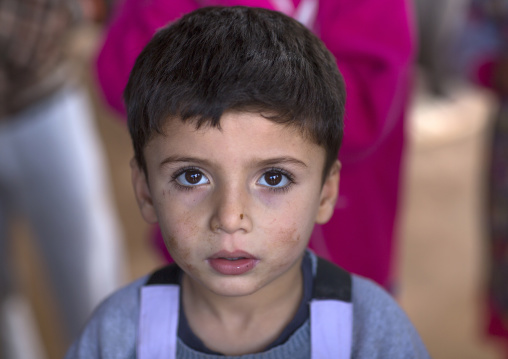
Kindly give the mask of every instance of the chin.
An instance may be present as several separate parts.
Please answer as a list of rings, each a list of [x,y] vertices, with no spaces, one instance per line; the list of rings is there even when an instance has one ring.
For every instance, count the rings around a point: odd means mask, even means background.
[[[224,278],[224,280],[221,280],[208,287],[208,289],[217,295],[228,297],[239,297],[248,296],[253,294],[257,292],[263,285],[253,283],[250,281],[244,279],[246,278]]]

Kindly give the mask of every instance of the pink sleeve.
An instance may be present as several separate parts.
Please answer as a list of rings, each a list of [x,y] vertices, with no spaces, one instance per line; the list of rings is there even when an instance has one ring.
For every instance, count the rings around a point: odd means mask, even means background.
[[[130,72],[137,57],[144,47],[151,39],[156,30],[182,15],[198,8],[195,2],[191,0],[172,1],[170,7],[166,0],[126,0],[120,5],[105,34],[102,46],[97,58],[96,69],[97,79],[105,99],[110,106],[124,116],[125,110],[123,100],[123,91],[127,83]]]
[[[347,91],[345,135],[340,158],[344,161],[356,161],[375,149],[402,118],[409,90],[409,81],[414,48],[414,35],[411,10],[406,0],[321,0],[318,20],[320,36],[337,59],[339,68],[345,79]]]

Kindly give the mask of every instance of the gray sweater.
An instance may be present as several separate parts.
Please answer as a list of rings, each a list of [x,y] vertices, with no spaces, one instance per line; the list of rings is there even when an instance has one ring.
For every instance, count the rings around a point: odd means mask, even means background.
[[[380,358],[399,359],[418,358],[430,358],[418,334],[405,314],[389,294],[370,280],[352,275],[353,328],[353,338],[352,357],[369,359]],[[90,359],[94,358],[111,359],[136,359],[136,337],[139,313],[139,298],[140,288],[148,281],[146,276],[123,288],[104,301],[95,312],[81,335],[66,355],[66,359]],[[310,359],[310,325],[308,319],[285,343],[262,353],[240,356],[234,358],[249,359],[282,359],[286,358],[299,359]],[[182,341],[177,341],[177,357],[184,359],[224,359],[229,357],[200,353],[186,346]]]

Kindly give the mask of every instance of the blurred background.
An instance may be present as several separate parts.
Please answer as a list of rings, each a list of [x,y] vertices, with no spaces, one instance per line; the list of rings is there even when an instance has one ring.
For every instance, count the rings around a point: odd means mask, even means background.
[[[397,265],[400,280],[395,294],[420,333],[434,359],[506,359],[503,343],[485,334],[487,316],[484,306],[486,291],[489,243],[485,221],[486,203],[485,192],[487,167],[494,116],[499,106],[498,98],[490,91],[476,86],[454,75],[454,69],[446,53],[460,31],[468,0],[421,0],[414,3],[418,16],[420,47],[419,64],[415,68],[414,95],[411,102],[408,123],[408,149],[405,156],[404,182],[398,229],[400,240]],[[91,63],[100,40],[101,24],[86,24],[68,34],[67,50],[72,59],[73,68],[91,95],[96,123],[105,148],[107,164],[111,172],[113,195],[123,229],[125,240],[129,280],[142,276],[162,264],[163,260],[147,240],[149,229],[139,214],[131,188],[129,161],[133,154],[126,126],[102,102],[91,72]],[[42,337],[40,350],[49,358],[61,358],[66,350],[62,329],[56,319],[61,315],[46,285],[47,274],[29,240],[31,235],[22,221],[17,221],[13,229],[15,261],[21,275],[22,287],[29,296]]]

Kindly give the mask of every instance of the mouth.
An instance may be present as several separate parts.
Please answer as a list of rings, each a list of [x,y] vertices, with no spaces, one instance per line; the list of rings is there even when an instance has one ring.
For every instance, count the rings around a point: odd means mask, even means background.
[[[224,259],[230,261],[234,261],[242,259],[246,259],[246,257],[237,257],[233,258],[223,257],[219,257],[219,259]]]
[[[216,253],[211,256],[210,259],[224,259],[229,260],[250,259],[255,259],[255,256],[254,256],[247,252],[243,251],[236,251],[232,252],[226,251],[223,250]]]
[[[225,275],[241,275],[247,273],[255,267],[259,261],[256,257],[246,252],[242,251],[229,252],[225,251],[220,251],[213,255],[207,260],[212,269],[213,269],[220,274]]]

